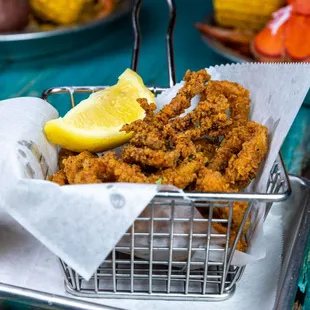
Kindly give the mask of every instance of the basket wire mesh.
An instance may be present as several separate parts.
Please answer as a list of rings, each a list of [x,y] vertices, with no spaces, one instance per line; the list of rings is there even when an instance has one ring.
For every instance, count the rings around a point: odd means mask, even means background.
[[[280,154],[271,171],[265,193],[184,193],[164,191],[158,193],[128,231],[88,282],[61,260],[61,266],[64,274],[67,291],[72,294],[85,297],[140,298],[150,299],[157,298],[170,300],[175,299],[184,299],[223,300],[229,298],[234,293],[236,284],[242,276],[245,266],[239,267],[232,265],[233,256],[241,238],[245,238],[248,243],[251,239],[254,229],[249,229],[244,237],[244,228],[248,219],[253,216],[253,208],[256,203],[266,203],[265,218],[271,207],[273,202],[285,200],[289,196],[291,191],[288,177]],[[76,96],[83,94],[88,95],[99,90],[104,89],[109,86],[80,86],[76,87],[59,87],[47,89],[42,93],[42,98],[49,102],[53,102],[57,95],[64,94],[68,97],[72,108],[78,100]],[[175,76],[172,37],[176,14],[174,0],[167,0],[170,12],[170,20],[166,36],[170,86],[175,84]],[[140,30],[138,18],[142,0],[137,0],[133,12],[133,21],[135,40],[131,66],[133,70],[137,70],[140,45]],[[248,205],[238,230],[233,233],[231,228],[234,208],[233,202],[247,201]],[[226,218],[216,216],[218,208],[224,208],[228,211]],[[223,225],[225,232],[218,232],[213,229],[215,223]],[[149,87],[156,95],[162,92],[167,88]],[[184,208],[188,213],[186,217],[180,217],[178,212]],[[203,210],[204,217],[198,216],[197,210]],[[180,225],[186,225],[187,229],[180,232]]]

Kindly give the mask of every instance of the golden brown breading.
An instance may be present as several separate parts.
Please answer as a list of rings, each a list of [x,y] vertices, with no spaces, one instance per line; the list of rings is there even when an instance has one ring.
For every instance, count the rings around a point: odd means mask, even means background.
[[[169,142],[169,137],[164,135],[163,128],[169,121],[183,113],[190,106],[192,98],[201,92],[205,88],[205,84],[210,78],[209,74],[204,69],[197,72],[191,72],[188,70],[185,75],[184,79],[185,81],[184,85],[170,103],[163,107],[161,111],[156,114],[153,113],[154,109],[153,105],[147,103],[145,99],[140,99],[139,102],[142,108],[144,108],[146,112],[146,116],[142,122],[142,120],[138,120],[128,125],[123,126],[122,131],[132,132],[133,136],[130,142],[134,146],[143,148],[144,146],[152,150],[166,150],[166,144],[165,137]],[[147,151],[148,155],[148,159],[151,155],[151,152]],[[156,157],[159,154],[155,153]]]
[[[162,171],[149,177],[150,183],[155,183],[173,185],[181,189],[185,189],[186,188],[196,181],[198,172],[205,164],[207,160],[202,153],[197,153],[193,157],[183,161],[175,168],[169,168]]]
[[[79,154],[72,151],[62,148],[61,148],[58,155],[58,163],[59,169],[63,169],[64,167],[63,160],[68,158],[70,156],[75,156]]]
[[[79,171],[76,174],[74,180],[74,184],[86,184],[97,183],[101,183],[104,181],[109,181],[106,177],[106,166],[102,165],[98,158],[86,158],[83,163],[83,168]]]
[[[115,152],[109,152],[98,158],[95,157],[91,158],[85,158],[82,163],[82,167],[76,174],[72,184],[87,184],[91,183],[114,182],[119,182],[142,183],[148,183],[148,179],[142,172],[141,167],[135,165],[131,165],[124,162],[116,156]]]
[[[121,162],[119,166],[115,169],[115,175],[117,182],[130,183],[150,183],[150,181],[148,177],[143,173],[141,167],[140,167],[136,165],[130,165],[126,163],[122,162]]]
[[[202,94],[203,98],[204,96],[210,100],[218,102],[220,97],[224,96],[227,100],[229,106],[231,125],[227,126],[229,124],[224,122],[224,126],[219,122],[215,128],[208,133],[211,136],[219,136],[227,133],[233,128],[246,125],[249,119],[250,105],[250,92],[239,84],[227,81],[212,81],[208,83],[209,87],[205,89],[204,93]]]
[[[206,135],[213,136],[218,136],[223,135],[233,128],[238,126],[245,125],[248,120],[249,114],[249,108],[250,100],[248,91],[238,84],[225,81],[209,81],[208,83],[200,94],[200,101],[195,109],[182,118],[178,118],[171,121],[168,125],[176,130],[181,131],[187,130],[187,134],[191,135],[193,139],[199,139]],[[194,127],[190,128],[192,124]]]
[[[135,146],[128,144],[122,149],[121,156],[124,161],[128,163],[139,164],[142,166],[147,166],[157,168],[164,168],[175,167],[180,156],[180,151],[176,150],[167,152],[160,150],[153,150],[149,148],[139,148]]]
[[[77,154],[63,150],[59,154],[60,165],[63,169],[50,178],[61,185],[68,184],[115,182],[146,183],[171,184],[181,189],[205,192],[237,192],[246,187],[258,171],[259,165],[265,158],[268,146],[267,128],[254,122],[249,121],[250,99],[249,92],[239,84],[226,81],[210,81],[210,77],[204,69],[197,72],[187,71],[184,78],[185,83],[176,96],[160,112],[155,113],[156,105],[143,98],[137,100],[145,111],[145,118],[125,125],[121,130],[132,134],[131,140],[123,147],[120,158],[113,152],[106,153],[101,157],[85,152]],[[247,202],[233,202],[232,209],[232,219],[229,244],[234,241],[248,205]],[[214,218],[223,219],[228,219],[230,208],[214,206],[213,210]],[[201,96],[196,108],[184,116],[180,117],[191,104],[191,99],[197,95]],[[227,234],[227,224],[212,221],[212,226],[219,233]],[[245,239],[242,235],[236,248],[245,252],[247,244]],[[204,217],[208,218],[208,208],[198,208]],[[250,220],[247,219],[243,232],[245,235],[250,225]]]
[[[230,184],[236,187],[240,190],[248,185],[255,176],[259,168],[260,163],[265,159],[268,149],[268,130],[265,126],[252,122],[254,133],[251,139],[243,143],[242,149],[238,154],[234,154],[230,159],[227,167],[225,173],[226,178],[229,180]]]
[[[142,171],[141,167],[125,163],[122,159],[117,158],[117,156],[111,152],[110,152],[103,155],[99,160],[104,163],[105,163],[106,167],[106,171],[109,182],[114,181],[114,182],[135,183],[148,183],[147,177],[145,175]]]
[[[243,252],[246,252],[247,250],[248,245],[246,239],[245,232],[244,234],[240,236],[240,238],[237,243],[236,250]],[[237,230],[231,229],[230,233],[229,244],[231,247],[233,243],[234,242],[238,232],[238,228]]]
[[[66,159],[63,160],[64,167],[64,171],[68,180],[69,185],[70,184],[74,184],[74,180],[77,173],[81,171],[83,168],[83,164],[86,159],[99,157],[87,151],[85,151],[81,153],[75,156],[70,156]]]
[[[196,190],[202,192],[231,192],[233,191],[230,186],[230,185],[227,181],[227,180],[220,172],[211,170],[211,169],[204,167],[199,172],[196,184]]]
[[[222,96],[214,98],[214,97],[205,96],[205,100],[200,100],[196,108],[183,117],[179,117],[171,121],[165,126],[164,131],[169,132],[170,128],[172,128],[176,131],[180,132],[184,132],[194,140],[202,138],[207,135],[209,131],[216,127],[225,125],[227,126],[231,124],[231,122],[228,118],[226,111],[228,111],[229,106],[226,98],[222,94]],[[209,82],[205,89],[209,89],[212,84],[212,81]]]
[[[213,157],[214,157],[216,149],[216,144],[212,141],[207,138],[203,138],[195,141],[194,142],[196,149],[197,152],[202,152],[207,159],[208,157],[208,162],[210,162]]]
[[[62,186],[63,185],[69,184],[68,183],[68,181],[66,175],[63,170],[60,170],[53,175],[48,178],[49,180]]]
[[[133,137],[130,141],[131,144],[137,147],[147,147],[153,150],[163,150],[163,151],[167,150],[165,140],[163,137],[162,132],[155,128],[151,129],[153,130],[148,130],[140,131],[136,132]]]
[[[165,105],[161,111],[154,116],[154,122],[162,122],[165,124],[167,124],[169,120],[174,118],[184,113],[186,109],[190,107],[192,98],[199,94],[204,90],[206,82],[210,81],[210,76],[205,69],[196,72],[192,72],[188,69],[184,77],[184,82],[185,80],[184,86],[180,89],[178,93],[172,100],[169,104]]]
[[[124,125],[121,130],[127,132],[127,133],[132,132],[132,137],[130,143],[138,147],[143,147],[145,146],[154,150],[161,150],[159,149],[165,150],[165,142],[162,135],[161,131],[157,128],[153,126],[149,126],[153,121],[154,116],[154,112],[156,109],[156,105],[153,103],[148,103],[146,98],[137,99],[140,105],[145,111],[145,115],[144,120],[138,120],[129,124]]]
[[[261,125],[254,122],[248,122],[245,126],[241,126],[234,128],[229,132],[228,132],[218,148],[217,149],[215,155],[211,161],[208,167],[209,168],[216,171],[224,172],[228,165],[229,160],[234,154],[238,154],[241,151],[243,143],[250,140]]]

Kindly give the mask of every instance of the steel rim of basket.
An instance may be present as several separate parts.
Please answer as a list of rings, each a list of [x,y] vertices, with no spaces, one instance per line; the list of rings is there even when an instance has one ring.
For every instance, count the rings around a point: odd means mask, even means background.
[[[232,216],[232,201],[246,201],[251,202],[246,211],[235,239],[228,251],[228,243],[226,244],[226,248],[223,267],[223,272],[220,293],[222,295],[230,289],[233,289],[235,284],[242,275],[244,267],[237,268],[235,276],[228,287],[225,287],[225,283],[236,247],[241,235],[247,219],[253,208],[255,202],[266,202],[267,206],[265,215],[265,219],[271,207],[273,202],[283,201],[288,198],[291,192],[291,188],[286,169],[280,154],[279,158],[275,163],[270,175],[266,193],[200,193],[159,192],[155,197],[159,199],[169,199],[175,201],[186,199],[190,199],[193,203],[210,201],[209,213],[211,211],[209,224],[211,227],[212,217],[213,203],[224,200],[229,202],[230,208],[226,238],[228,242],[230,235],[230,224]],[[169,22],[167,30],[166,39],[168,69],[169,85],[171,88],[176,82],[176,77],[174,61],[173,44],[173,34],[176,18],[175,0],[166,0],[169,8]],[[140,51],[141,39],[141,34],[139,20],[139,16],[140,10],[143,0],[136,0],[132,15],[132,22],[134,33],[134,43],[131,64],[131,69],[137,72]],[[72,107],[75,106],[74,94],[79,93],[90,93],[107,88],[109,86],[74,86],[68,87],[63,87],[49,88],[42,93],[42,98],[47,101],[51,95],[60,94],[69,94]],[[79,281],[79,276],[62,262],[62,268],[65,273],[67,287],[71,293],[76,294],[75,285],[70,285],[67,276],[74,280]],[[168,88],[156,87],[150,87],[148,88],[156,94],[164,91]],[[187,265],[190,266],[190,257],[189,255]],[[208,252],[210,245],[208,242],[206,252]],[[97,280],[97,272],[95,275],[95,283]],[[205,285],[204,283],[203,294],[205,294]],[[209,273],[206,269],[204,273]],[[166,292],[166,296],[170,295]],[[209,260],[207,255],[206,260]],[[66,272],[68,269],[69,275]],[[282,187],[283,192],[280,191]],[[210,226],[208,230],[210,233]]]

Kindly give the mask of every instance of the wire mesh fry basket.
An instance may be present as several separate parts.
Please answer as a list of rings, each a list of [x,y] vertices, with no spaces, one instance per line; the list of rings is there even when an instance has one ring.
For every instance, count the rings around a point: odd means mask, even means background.
[[[253,228],[247,228],[250,218],[255,217],[254,212],[256,204],[262,203],[266,204],[265,218],[273,202],[285,200],[291,192],[289,180],[280,154],[270,173],[269,180],[264,193],[202,193],[192,192],[181,193],[173,191],[160,191],[136,220],[128,231],[88,282],[61,260],[61,265],[64,274],[67,292],[82,297],[96,297],[161,299],[208,300],[223,300],[229,298],[234,292],[236,284],[241,277],[245,267],[234,265],[234,256],[235,250],[250,242],[253,234]],[[88,87],[60,87],[47,89],[42,93],[42,98],[50,102],[58,96],[64,95],[68,97],[73,108],[80,94],[89,95],[108,86],[90,86]],[[174,85],[176,80],[175,76],[172,38],[176,15],[174,0],[167,0],[170,12],[170,18],[166,38],[170,87]],[[137,0],[133,12],[132,19],[135,37],[131,68],[137,70],[140,46],[139,12],[143,0]],[[247,207],[237,229],[232,227],[235,203],[247,203]],[[156,95],[162,93],[166,88],[149,87]],[[219,216],[218,209],[225,208],[225,216]],[[219,226],[223,229],[213,229]]]

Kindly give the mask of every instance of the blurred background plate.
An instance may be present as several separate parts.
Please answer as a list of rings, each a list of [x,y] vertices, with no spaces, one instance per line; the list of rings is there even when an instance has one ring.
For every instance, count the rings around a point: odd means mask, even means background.
[[[207,44],[209,48],[219,55],[230,61],[243,63],[244,62],[256,62],[253,58],[243,55],[237,51],[233,49],[226,46],[219,41],[215,39],[205,35],[202,35],[202,40]]]
[[[255,62],[255,58],[244,55],[237,50],[230,47],[226,45],[220,41],[215,38],[202,33],[201,34],[202,39],[211,50],[217,54],[223,57],[227,60],[234,62]],[[214,13],[212,12],[203,20],[203,24],[205,24],[213,26],[215,25],[214,17]]]
[[[117,27],[117,21],[131,12],[135,0],[119,0],[116,9],[109,15],[102,19],[86,23],[82,25],[73,27],[48,31],[0,35],[0,60],[11,61],[20,60],[49,55],[82,47],[89,43],[104,37],[104,33],[107,31],[113,31],[113,27]]]
[[[201,33],[201,37],[203,41],[213,52],[231,62],[239,63],[252,62],[257,62],[254,58],[246,56],[240,53],[239,51],[229,47],[224,44],[218,40],[207,35]],[[214,25],[213,13],[211,13],[204,19],[203,23],[207,24]],[[305,106],[310,107],[310,89],[305,99],[304,104]]]

